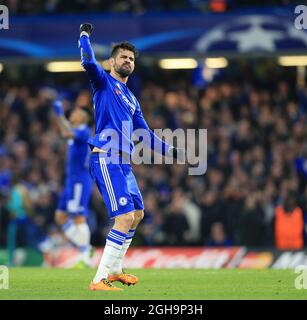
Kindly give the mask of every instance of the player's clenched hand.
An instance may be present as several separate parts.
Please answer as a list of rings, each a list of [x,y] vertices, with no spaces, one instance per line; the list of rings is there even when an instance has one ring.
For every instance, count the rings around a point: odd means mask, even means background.
[[[170,147],[168,151],[168,154],[181,162],[184,162],[186,159],[186,154],[185,149],[181,148]]]
[[[94,29],[92,24],[88,23],[84,23],[80,25],[80,35],[83,32],[85,32],[90,36],[93,30]]]
[[[64,110],[63,106],[62,101],[58,100],[55,100],[52,105],[53,112],[58,116],[63,116],[64,114]]]

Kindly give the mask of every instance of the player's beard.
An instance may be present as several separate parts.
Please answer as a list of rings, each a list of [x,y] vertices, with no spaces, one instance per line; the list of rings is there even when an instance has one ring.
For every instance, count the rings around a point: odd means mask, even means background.
[[[129,76],[132,72],[133,71],[130,65],[130,68],[128,68],[124,67],[128,64],[123,64],[123,65],[118,67],[118,66],[115,67],[115,71],[123,78],[125,78]]]

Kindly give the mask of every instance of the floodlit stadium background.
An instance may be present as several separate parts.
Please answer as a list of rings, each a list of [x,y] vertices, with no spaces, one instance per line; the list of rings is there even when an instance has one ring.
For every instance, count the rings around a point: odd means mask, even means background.
[[[307,169],[307,91],[305,67],[307,63],[307,30],[300,28],[304,17],[293,12],[300,1],[262,1],[219,0],[161,1],[81,1],[3,1],[9,8],[9,29],[0,29],[0,264],[68,267],[73,264],[76,253],[63,238],[54,223],[54,211],[64,178],[66,142],[60,138],[48,101],[56,89],[65,100],[65,110],[67,114],[74,108],[91,105],[92,101],[87,77],[80,67],[78,43],[79,25],[83,22],[91,22],[95,28],[92,39],[97,57],[105,66],[112,42],[127,40],[132,42],[141,50],[136,71],[127,84],[139,99],[146,119],[152,129],[161,128],[208,129],[208,170],[204,176],[188,176],[186,165],[141,165],[133,167],[145,202],[145,217],[138,230],[125,262],[128,267],[189,267],[289,268],[302,263],[306,259]],[[110,224],[100,195],[95,188],[91,201],[91,214],[89,222],[92,233],[91,244],[99,249],[91,262],[96,267]],[[287,223],[277,214],[276,208],[284,209],[292,201]],[[16,206],[16,202],[29,200],[25,215]],[[22,185],[27,192],[19,191]]]

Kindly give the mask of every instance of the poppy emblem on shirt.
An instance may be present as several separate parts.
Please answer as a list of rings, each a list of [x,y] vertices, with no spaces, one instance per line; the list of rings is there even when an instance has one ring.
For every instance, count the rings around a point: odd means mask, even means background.
[[[115,93],[119,95],[120,93],[121,95],[121,91],[116,88],[115,89]]]

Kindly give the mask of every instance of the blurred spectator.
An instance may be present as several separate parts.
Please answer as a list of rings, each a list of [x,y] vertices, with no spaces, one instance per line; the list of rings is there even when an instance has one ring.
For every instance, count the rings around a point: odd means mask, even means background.
[[[5,194],[0,191],[0,246],[4,246],[2,245],[6,244],[6,233],[7,227],[9,220],[9,212],[7,208],[7,198]]]
[[[158,207],[157,195],[154,193],[150,193],[145,196],[144,200],[145,208],[145,215],[141,225],[140,226],[139,234],[142,245],[151,246],[159,244],[163,244],[164,240],[164,236],[162,228],[163,222],[163,217],[161,212]]]
[[[265,218],[264,213],[261,207],[260,208],[261,194],[259,193],[251,193],[245,200],[244,207],[242,211],[239,223],[239,231],[238,229],[239,235],[240,243],[249,246],[262,246],[264,243],[264,235],[266,231],[265,228]]]
[[[202,213],[201,222],[201,237],[202,239],[201,244],[203,244],[208,243],[210,235],[211,227],[212,225],[218,221],[222,221],[223,220],[222,211],[223,209],[221,204],[218,200],[218,194],[215,192],[209,190],[204,192],[199,201],[201,208]]]
[[[31,200],[30,202],[28,191],[24,185],[18,182],[13,185],[7,204],[7,208],[9,212],[9,220],[7,232],[8,262],[9,265],[13,265],[13,255],[17,245],[18,238],[21,238],[21,242],[27,247],[31,247],[36,248],[36,241],[35,234],[33,231],[33,223],[31,219],[32,209],[33,211]]]
[[[219,222],[215,222],[215,223],[211,225],[210,239],[208,243],[208,246],[229,246],[233,245],[233,242],[229,239],[227,238],[223,224]]]
[[[303,233],[304,229],[304,225],[302,209],[297,206],[296,197],[294,192],[291,191],[286,195],[284,203],[276,208],[275,215],[275,239],[277,248],[283,250],[295,250],[302,249],[304,245],[304,238]]]
[[[168,245],[184,245],[190,242],[191,238],[191,232],[189,224],[184,212],[184,199],[180,197],[179,193],[180,191],[176,189],[174,197],[170,205],[169,212],[165,218],[164,228],[163,228],[165,235],[165,243]]]

